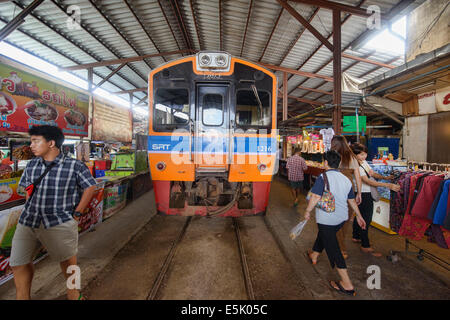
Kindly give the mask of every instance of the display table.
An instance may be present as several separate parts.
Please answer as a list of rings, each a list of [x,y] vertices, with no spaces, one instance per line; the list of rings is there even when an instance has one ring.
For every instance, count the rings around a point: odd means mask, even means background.
[[[396,234],[390,227],[390,190],[386,188],[379,187],[378,190],[381,197],[380,201],[374,202],[373,211],[373,216],[371,224],[374,227],[391,235]],[[379,174],[387,176],[391,174],[393,170],[402,171],[406,171],[407,169],[406,163],[402,161],[388,161],[385,163],[376,163],[368,162],[372,169]],[[386,180],[380,180],[380,182],[390,182],[392,181]]]

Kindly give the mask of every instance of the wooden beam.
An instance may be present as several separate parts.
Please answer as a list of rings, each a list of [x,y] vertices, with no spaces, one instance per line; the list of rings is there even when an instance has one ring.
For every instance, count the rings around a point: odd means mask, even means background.
[[[326,76],[313,73],[306,72],[297,70],[269,64],[259,62],[258,64],[269,69],[285,72],[305,77],[312,78],[319,78],[325,80],[329,82],[333,82],[333,78],[331,77]]]
[[[307,29],[318,39],[331,51],[333,51],[333,45],[304,18],[292,7],[288,4],[287,4],[286,0],[277,0],[280,5],[285,9],[295,18]]]
[[[291,0],[289,1],[300,3],[309,4],[314,6],[328,9],[333,10],[341,10],[339,11],[350,13],[350,14],[365,17],[367,18],[371,16],[371,13],[367,13],[367,11],[363,9],[343,4],[330,1],[322,0]]]
[[[342,52],[342,57],[343,57],[354,60],[371,64],[378,66],[387,68],[392,69],[396,68],[395,66],[372,60],[356,56],[343,53]]]
[[[317,93],[321,93],[327,95],[333,95],[333,93],[331,92],[318,89],[313,88],[309,88],[301,86],[296,87],[299,89],[315,92]]]
[[[144,88],[138,88],[134,89],[126,90],[115,92],[112,94],[117,94],[117,95],[136,92],[141,92],[146,91],[149,89],[146,87]]]
[[[294,99],[300,102],[307,103],[312,105],[316,105],[320,106],[324,104],[318,101],[311,100],[303,98],[299,98],[294,96],[288,96],[288,98]]]
[[[186,50],[181,50],[175,51],[165,52],[154,54],[145,55],[134,57],[120,59],[116,59],[86,64],[62,68],[59,70],[66,71],[70,71],[86,69],[104,66],[106,66],[125,63],[139,61],[149,58],[153,57],[178,54],[189,52],[195,52],[195,50],[188,49]]]
[[[112,77],[115,74],[127,64],[125,63],[123,63],[113,71],[106,77],[97,84],[92,90],[93,91],[99,87]]]

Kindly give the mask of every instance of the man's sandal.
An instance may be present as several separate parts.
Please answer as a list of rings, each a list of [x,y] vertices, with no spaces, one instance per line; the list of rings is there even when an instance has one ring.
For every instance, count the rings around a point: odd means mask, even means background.
[[[335,281],[329,281],[330,285],[332,288],[340,293],[342,293],[351,296],[356,296],[356,292],[353,288],[353,290],[348,290],[344,289],[340,283],[341,282]],[[336,287],[332,284],[334,284],[338,287]]]

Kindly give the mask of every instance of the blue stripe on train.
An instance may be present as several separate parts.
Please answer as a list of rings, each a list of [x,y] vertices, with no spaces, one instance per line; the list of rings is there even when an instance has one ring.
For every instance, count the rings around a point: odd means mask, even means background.
[[[254,137],[234,137],[233,152],[239,154],[243,153],[264,154],[275,154],[277,150],[277,143],[276,138]],[[188,152],[189,148],[189,136],[148,136],[148,152],[155,153],[183,152]],[[201,142],[201,152],[226,153],[228,152],[228,138],[224,137],[196,137],[192,139],[192,151],[198,152],[200,150],[199,145]]]

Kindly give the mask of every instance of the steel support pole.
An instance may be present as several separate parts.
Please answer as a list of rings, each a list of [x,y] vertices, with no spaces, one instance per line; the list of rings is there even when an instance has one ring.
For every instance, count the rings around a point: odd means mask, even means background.
[[[287,72],[283,72],[283,108],[282,119],[283,121],[287,120],[288,114],[288,79]],[[286,159],[287,157],[287,137],[283,137],[283,158]]]
[[[342,112],[341,112],[342,94],[341,81],[342,77],[341,73],[342,69],[341,60],[341,10],[333,10],[333,81],[334,86],[333,91],[333,103],[335,106],[333,114],[333,127],[336,135],[341,135],[341,126]]]

